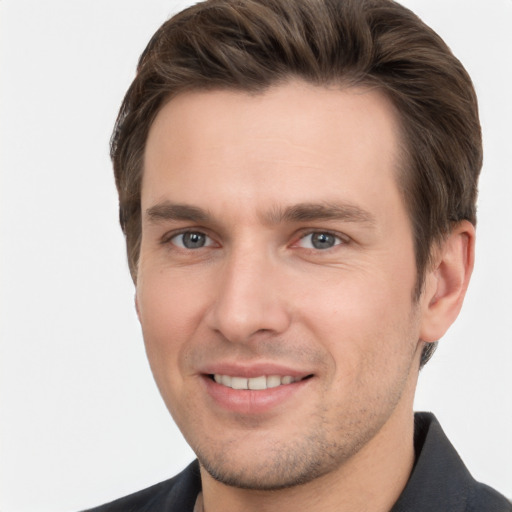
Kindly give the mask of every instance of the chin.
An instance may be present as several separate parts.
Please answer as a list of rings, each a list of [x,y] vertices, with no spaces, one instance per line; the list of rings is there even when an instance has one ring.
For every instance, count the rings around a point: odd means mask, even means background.
[[[357,443],[342,443],[334,442],[317,430],[314,435],[304,436],[300,441],[296,439],[287,441],[279,440],[250,447],[248,442],[244,450],[243,441],[231,442],[221,450],[212,450],[203,445],[205,450],[194,450],[202,467],[213,479],[223,484],[241,489],[267,491],[285,489],[305,484],[334,471],[341,466],[356,453],[364,441],[359,439]]]
[[[209,474],[215,480],[225,485],[242,489],[261,491],[273,491],[280,490],[306,484],[307,483],[330,472],[333,468],[327,468],[314,463],[307,463],[307,461],[302,461],[296,465],[291,464],[288,462],[274,460],[272,464],[265,467],[249,465],[237,468],[232,466],[228,467],[217,463],[211,464],[206,460],[199,459],[201,465]]]

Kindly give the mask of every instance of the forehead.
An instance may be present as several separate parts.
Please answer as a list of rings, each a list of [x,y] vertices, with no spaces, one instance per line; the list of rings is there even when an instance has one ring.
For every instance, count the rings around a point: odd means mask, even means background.
[[[143,210],[155,203],[170,199],[193,204],[216,189],[225,200],[240,202],[241,207],[257,197],[260,205],[265,198],[270,206],[284,202],[305,203],[316,193],[351,203],[359,201],[358,195],[365,190],[368,196],[381,194],[383,182],[395,189],[399,150],[398,122],[393,106],[379,90],[364,88],[319,87],[293,80],[257,94],[235,91],[199,91],[182,93],[167,103],[158,114],[150,130],[145,153],[142,194]],[[228,196],[230,191],[236,191],[236,195]]]

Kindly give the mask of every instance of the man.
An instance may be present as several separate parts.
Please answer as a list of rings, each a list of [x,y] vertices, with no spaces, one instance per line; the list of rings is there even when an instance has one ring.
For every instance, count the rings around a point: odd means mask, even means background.
[[[483,159],[476,99],[469,76],[441,39],[405,8],[388,0],[212,0],[189,8],[165,23],[151,40],[139,63],[138,73],[125,98],[112,139],[112,155],[130,267],[136,287],[136,305],[152,370],[166,405],[199,459],[177,477],[95,510],[237,511],[241,510],[382,511],[507,511],[512,507],[499,493],[472,479],[432,415],[412,413],[417,374],[460,311],[474,262],[476,184]]]

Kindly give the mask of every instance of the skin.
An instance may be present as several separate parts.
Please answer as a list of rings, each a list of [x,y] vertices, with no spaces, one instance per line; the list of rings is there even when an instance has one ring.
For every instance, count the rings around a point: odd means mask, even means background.
[[[396,182],[399,150],[399,128],[395,110],[377,90],[322,88],[292,80],[255,96],[233,91],[185,92],[163,106],[151,128],[146,147],[142,193],[143,225],[136,302],[150,364],[165,403],[201,463],[204,506],[207,512],[238,510],[389,510],[407,482],[414,460],[412,407],[422,344],[439,339],[458,314],[472,267],[474,231],[470,224],[461,222],[438,248],[419,301],[413,301],[416,273],[411,225]],[[274,370],[274,365],[307,377],[283,398],[265,407],[256,401],[236,401],[242,392],[231,394],[228,408],[211,394],[212,382],[206,374],[214,369],[248,371],[256,365]],[[183,233],[195,233],[205,245],[187,249]],[[327,246],[315,247],[314,233],[327,234]]]

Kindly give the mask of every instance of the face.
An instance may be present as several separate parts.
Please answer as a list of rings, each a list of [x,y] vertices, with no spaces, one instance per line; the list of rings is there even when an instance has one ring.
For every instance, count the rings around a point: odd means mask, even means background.
[[[390,426],[410,417],[419,353],[420,308],[412,299],[416,274],[411,226],[397,186],[398,128],[393,108],[379,92],[360,89],[328,89],[291,81],[258,95],[229,91],[183,93],[164,106],[152,126],[147,142],[142,193],[142,240],[137,286],[137,306],[151,368],[167,407],[207,472],[222,482],[244,488],[269,489],[296,485],[340,469]]]

